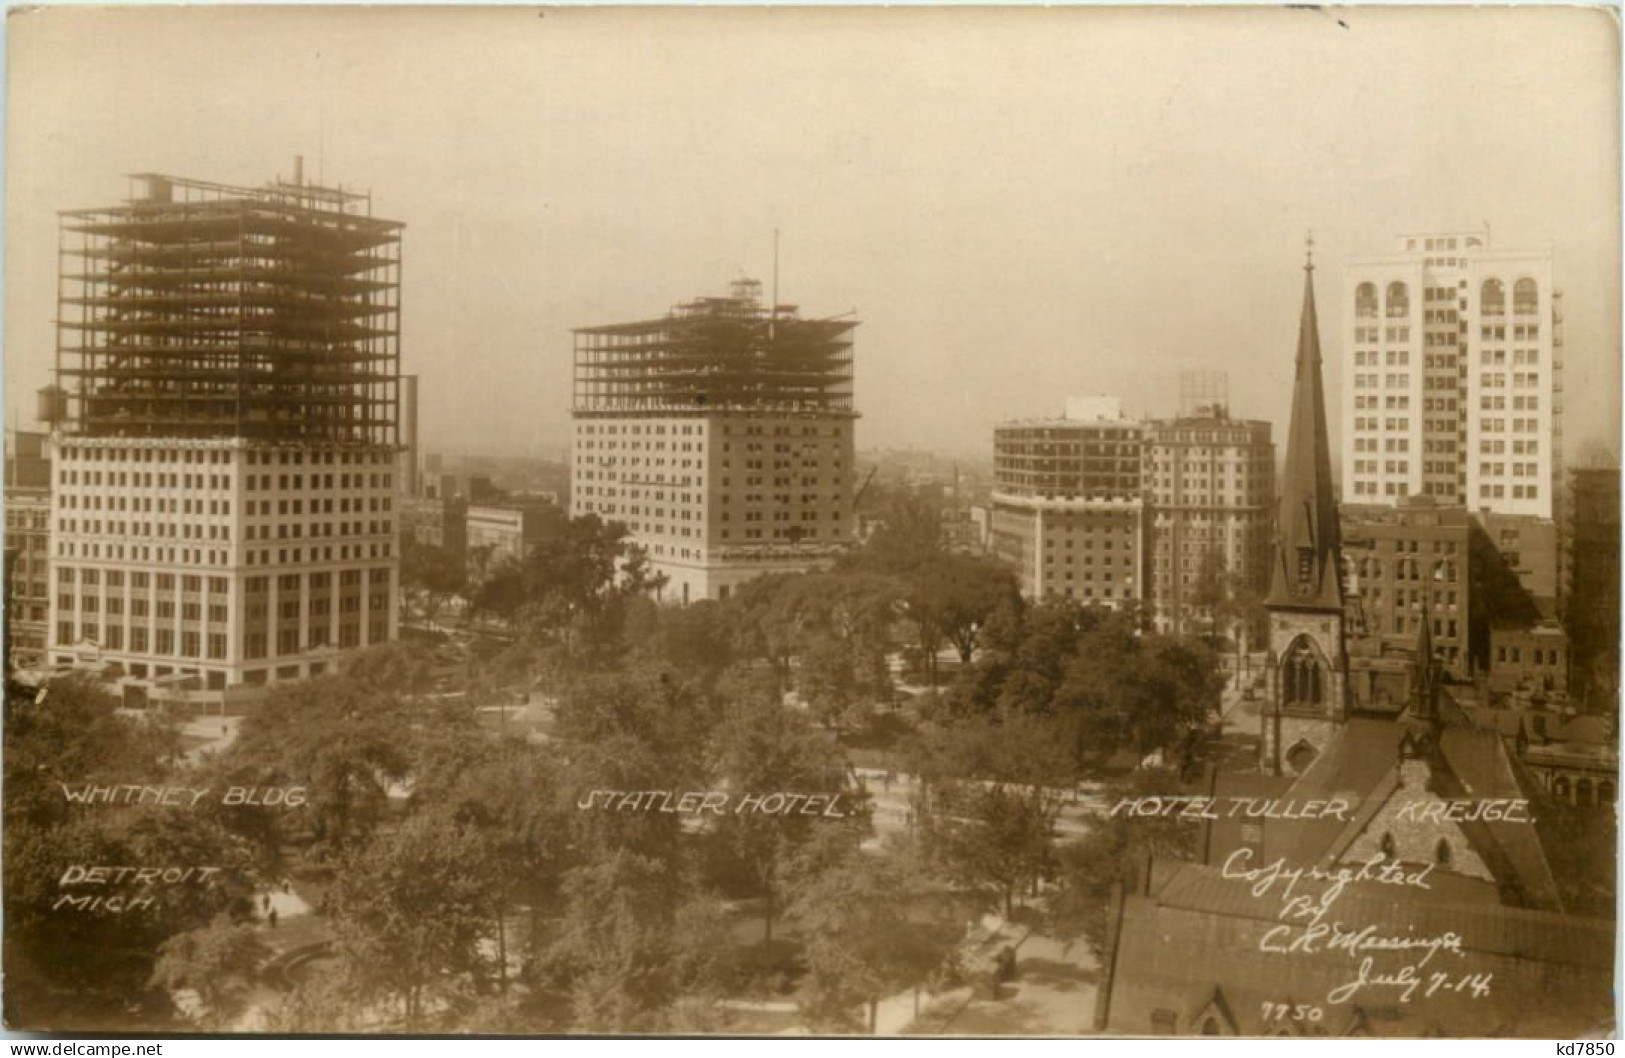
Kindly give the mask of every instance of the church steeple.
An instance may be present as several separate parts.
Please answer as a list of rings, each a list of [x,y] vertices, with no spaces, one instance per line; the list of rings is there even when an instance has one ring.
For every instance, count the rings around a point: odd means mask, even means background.
[[[1273,662],[1268,698],[1261,709],[1260,763],[1266,774],[1302,773],[1329,742],[1347,716],[1348,662],[1344,638],[1340,527],[1331,478],[1331,458],[1322,383],[1321,362],[1314,294],[1311,238],[1305,266],[1304,294],[1286,459],[1280,494],[1268,599],[1270,652]]]
[[[1279,504],[1268,606],[1274,608],[1302,609],[1342,613],[1343,599],[1339,567],[1341,544],[1337,505],[1331,479],[1331,459],[1322,377],[1322,366],[1314,292],[1311,236],[1308,247],[1287,451],[1279,495]]]
[[[1433,650],[1431,606],[1431,585],[1425,592],[1412,671],[1412,714],[1415,718],[1430,720],[1437,719],[1437,701],[1439,677]]]

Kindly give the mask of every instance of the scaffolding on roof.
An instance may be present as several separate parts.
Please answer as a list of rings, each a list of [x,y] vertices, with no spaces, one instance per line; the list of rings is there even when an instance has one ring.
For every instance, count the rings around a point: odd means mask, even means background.
[[[576,413],[651,413],[744,411],[853,414],[852,332],[859,322],[852,318],[801,319],[795,305],[762,306],[757,297],[761,284],[742,279],[729,297],[701,297],[677,305],[663,318],[576,329],[573,407]]]
[[[372,217],[370,196],[305,183],[296,168],[296,181],[245,188],[150,173],[133,175],[132,195],[122,204],[60,213],[56,374],[71,403],[65,430],[90,437],[240,438],[269,442],[398,445],[400,223]]]

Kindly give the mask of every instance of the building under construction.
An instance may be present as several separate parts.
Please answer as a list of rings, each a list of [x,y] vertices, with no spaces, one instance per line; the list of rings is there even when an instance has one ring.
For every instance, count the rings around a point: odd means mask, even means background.
[[[576,329],[574,407],[577,414],[740,410],[851,415],[853,398],[852,333],[858,322],[850,318],[801,320],[794,305],[768,309],[760,305],[760,283],[751,279],[735,282],[729,297],[702,297],[676,306],[666,316],[645,321]]]
[[[340,652],[394,638],[399,559],[394,525],[399,424],[399,288],[402,223],[372,217],[370,196],[305,183],[297,163],[293,179],[251,189],[154,174],[132,176],[129,197],[118,205],[63,212],[60,223],[57,382],[41,405],[57,439],[52,521],[49,662],[94,667],[144,693],[206,694],[328,672]]]
[[[726,297],[695,298],[654,319],[575,330],[573,503],[574,511],[625,523],[668,581],[664,596],[673,601],[726,597],[736,585],[759,574],[810,569],[844,549],[850,541],[854,484],[853,332],[859,322],[849,316],[804,320],[794,305],[763,306],[760,282],[741,279]]]
[[[154,174],[131,176],[131,197],[120,205],[62,213],[59,246],[58,380],[69,401],[68,418],[80,434],[101,437],[238,437],[257,441],[397,444],[401,223],[372,217],[370,196],[307,184],[297,171],[292,182],[277,181],[264,188],[244,188]]]

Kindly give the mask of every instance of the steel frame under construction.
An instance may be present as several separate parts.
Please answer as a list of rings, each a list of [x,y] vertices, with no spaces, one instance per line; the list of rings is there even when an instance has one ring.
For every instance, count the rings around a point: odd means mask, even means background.
[[[295,180],[250,189],[155,174],[133,174],[131,195],[122,205],[60,213],[56,377],[70,404],[65,429],[92,437],[238,438],[267,443],[399,445],[399,303],[402,223],[372,217],[370,196],[305,183],[296,168]]]
[[[699,298],[679,305],[661,319],[575,329],[573,409],[577,414],[700,413],[743,410],[782,413],[853,414],[852,332],[859,322],[849,318],[801,320],[795,306],[761,306],[759,281],[743,280],[734,283],[730,296]]]

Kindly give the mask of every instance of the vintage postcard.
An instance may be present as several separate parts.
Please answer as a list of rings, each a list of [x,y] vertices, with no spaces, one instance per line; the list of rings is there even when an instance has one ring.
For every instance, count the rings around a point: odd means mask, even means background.
[[[6,25],[3,1021],[12,1033],[255,1036],[1523,1037],[1583,1041],[1616,1036],[1620,613],[1620,26],[1612,7],[138,7],[14,7]]]

